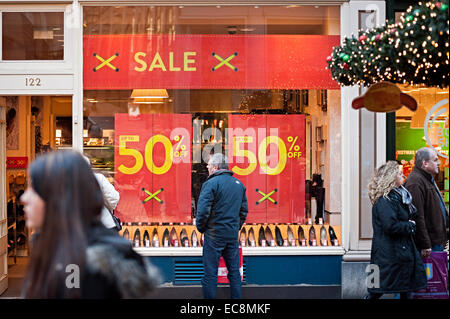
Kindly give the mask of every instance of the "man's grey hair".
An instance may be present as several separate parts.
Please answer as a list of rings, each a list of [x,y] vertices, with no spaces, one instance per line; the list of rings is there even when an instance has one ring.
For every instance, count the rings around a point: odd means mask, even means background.
[[[423,147],[416,152],[415,159],[415,166],[419,168],[422,168],[423,163],[430,160],[433,155],[434,155],[435,151],[434,149],[427,147]]]
[[[214,153],[210,158],[210,159],[209,163],[214,166],[216,166],[220,169],[228,169],[228,164],[225,157],[222,153]]]

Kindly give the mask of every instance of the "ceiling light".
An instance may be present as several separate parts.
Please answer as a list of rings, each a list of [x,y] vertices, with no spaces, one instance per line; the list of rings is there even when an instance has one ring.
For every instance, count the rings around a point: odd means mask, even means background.
[[[164,99],[162,98],[134,98],[133,103],[138,104],[164,104]]]
[[[166,89],[134,89],[131,94],[131,98],[167,98],[169,97],[168,93]]]

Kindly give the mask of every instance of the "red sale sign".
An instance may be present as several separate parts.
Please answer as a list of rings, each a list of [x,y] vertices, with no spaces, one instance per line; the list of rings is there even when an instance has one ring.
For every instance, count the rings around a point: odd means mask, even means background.
[[[192,119],[190,114],[141,114],[137,116],[133,116],[126,114],[115,114],[115,185],[120,194],[120,200],[116,212],[119,218],[124,222],[189,222],[191,217],[191,156],[190,147],[191,143]]]
[[[229,125],[228,134],[229,152],[228,157],[230,168],[238,179],[246,186],[249,210],[246,223],[303,223],[305,215],[304,211],[305,203],[305,115],[254,115],[245,117],[241,115],[229,115]]]
[[[84,89],[145,89],[149,88],[182,89],[340,89],[339,85],[331,78],[331,74],[326,68],[326,58],[332,50],[333,46],[339,45],[340,37],[324,35],[149,35],[84,35]]]

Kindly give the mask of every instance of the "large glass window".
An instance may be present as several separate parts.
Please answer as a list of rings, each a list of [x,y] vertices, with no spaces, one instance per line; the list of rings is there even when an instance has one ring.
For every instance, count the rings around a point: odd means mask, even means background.
[[[84,7],[84,152],[91,159],[94,169],[105,174],[119,191],[122,197],[115,212],[126,225],[121,233],[137,246],[201,246],[201,237],[192,224],[195,218],[196,206],[202,184],[208,177],[207,162],[211,153],[222,152],[227,157],[230,170],[246,185],[249,204],[247,223],[239,235],[245,246],[341,246],[340,231],[341,194],[340,161],[340,90],[326,69],[326,58],[334,45],[339,45],[339,6],[334,6],[158,7],[142,6]]]
[[[449,162],[448,158],[449,154],[449,92],[447,87],[443,89],[414,86],[400,86],[403,92],[408,94],[414,98],[418,104],[418,109],[413,113],[405,107],[396,112],[396,159],[402,164],[404,175],[407,177],[414,167],[414,157],[417,150],[423,147],[432,147],[437,150],[440,161],[440,172],[436,177],[436,182],[439,188],[443,193],[447,206],[449,201],[449,188],[448,184],[449,178]]]
[[[64,60],[64,12],[2,12],[2,60]]]

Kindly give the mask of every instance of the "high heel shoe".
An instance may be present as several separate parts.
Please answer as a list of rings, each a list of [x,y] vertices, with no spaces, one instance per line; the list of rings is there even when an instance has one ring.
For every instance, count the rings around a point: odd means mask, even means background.
[[[149,234],[147,230],[145,230],[143,238],[143,242],[144,246],[148,248],[149,246],[150,248],[150,239]]]
[[[265,233],[263,226],[261,226],[259,230],[258,238],[258,242],[259,246],[266,246],[266,242]]]
[[[133,239],[134,245],[134,247],[141,247],[141,242],[140,231],[138,228],[135,232],[134,237],[134,241]]]
[[[248,246],[250,247],[254,247],[256,246],[256,242],[253,228],[250,228],[250,229],[248,233]]]
[[[298,229],[298,237],[299,245],[302,246],[306,246],[306,240],[304,232],[303,227],[299,226]]]
[[[267,244],[267,245],[272,247],[275,246],[275,239],[274,241],[273,236],[271,231],[268,225],[265,230],[265,237]]]
[[[191,239],[192,247],[198,247],[198,238],[195,230],[194,230],[191,235]]]
[[[122,237],[128,240],[130,239],[130,238],[128,229],[125,229],[122,236],[124,236]]]
[[[170,237],[169,230],[166,228],[164,231],[162,241],[162,245],[165,247],[169,247],[170,241]]]
[[[246,229],[243,227],[240,233],[239,240],[240,243],[242,247],[245,247],[246,245]]]
[[[326,246],[328,245],[327,236],[327,232],[325,227],[323,226],[322,225],[320,232],[320,236],[321,246]]]
[[[331,227],[333,226],[329,226],[329,233],[331,245],[336,246],[340,245],[339,244],[338,239],[333,228]]]
[[[310,226],[309,235],[309,246],[316,246],[317,244],[315,230],[316,229],[312,226]]]
[[[276,226],[275,230],[275,234],[276,242],[278,246],[282,246],[284,245],[284,241],[280,230],[278,226]],[[286,245],[287,247],[287,242]]]
[[[170,233],[170,245],[173,247],[178,247],[179,245],[179,239],[176,231],[173,227]]]
[[[181,245],[184,247],[189,247],[189,241],[187,233],[185,229],[183,228],[181,232],[180,231],[180,235]]]
[[[152,246],[155,247],[160,247],[159,239],[158,234],[157,228],[155,228],[152,234]]]
[[[288,245],[295,246],[296,246],[295,237],[293,232],[291,228],[290,227],[289,225],[287,229]]]

